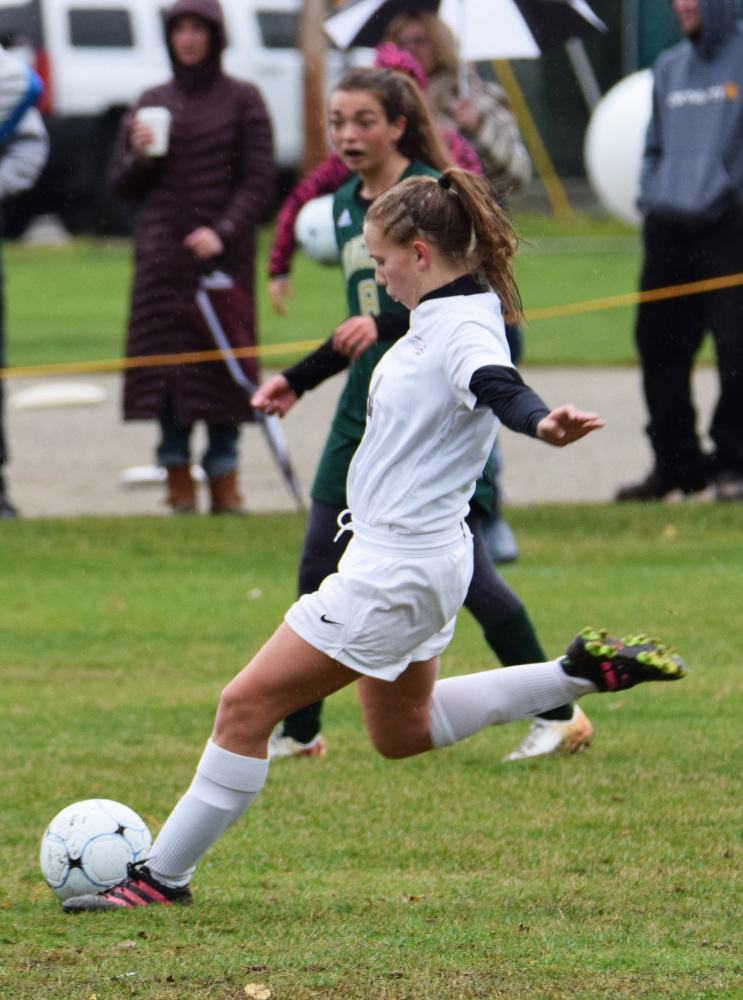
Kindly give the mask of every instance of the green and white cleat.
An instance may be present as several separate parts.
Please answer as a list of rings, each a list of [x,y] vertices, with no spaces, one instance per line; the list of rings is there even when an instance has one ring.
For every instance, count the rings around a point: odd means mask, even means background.
[[[268,745],[269,760],[291,757],[326,757],[327,747],[322,735],[318,734],[307,743],[303,743],[289,736],[284,735],[280,726],[270,737]]]
[[[561,665],[568,675],[588,679],[601,692],[624,690],[643,682],[680,680],[686,673],[685,664],[673,648],[663,644],[658,640],[642,634],[626,636],[620,639],[610,637],[606,630],[596,630],[587,627],[570,644]]]
[[[593,726],[580,707],[575,705],[571,720],[552,720],[536,717],[523,740],[510,754],[503,758],[503,762],[510,762],[540,756],[552,755],[556,756],[579,753],[590,746],[594,735]]]

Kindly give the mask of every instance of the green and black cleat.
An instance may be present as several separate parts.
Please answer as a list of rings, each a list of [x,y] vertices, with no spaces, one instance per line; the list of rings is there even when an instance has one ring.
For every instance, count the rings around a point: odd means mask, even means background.
[[[641,634],[626,636],[620,639],[609,636],[606,630],[586,628],[570,643],[561,665],[568,675],[587,679],[603,692],[625,690],[645,681],[668,681],[682,679],[686,673],[685,664],[673,648],[663,645],[660,641]]]

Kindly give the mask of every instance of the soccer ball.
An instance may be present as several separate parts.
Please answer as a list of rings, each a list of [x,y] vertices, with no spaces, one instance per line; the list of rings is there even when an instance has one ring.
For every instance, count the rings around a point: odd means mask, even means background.
[[[326,195],[311,200],[304,205],[297,216],[295,224],[295,236],[302,249],[308,256],[322,264],[328,265],[337,264],[339,259],[333,216],[333,195]]]
[[[51,821],[42,838],[40,856],[41,871],[47,883],[56,895],[63,900],[97,891],[118,882],[126,876],[128,863],[146,858],[152,843],[152,837],[145,823],[133,810],[117,802],[105,799],[91,799],[75,803],[65,808]]]

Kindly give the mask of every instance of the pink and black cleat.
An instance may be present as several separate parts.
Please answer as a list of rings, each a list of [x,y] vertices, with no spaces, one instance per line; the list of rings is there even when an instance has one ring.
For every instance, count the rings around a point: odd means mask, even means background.
[[[70,898],[63,903],[63,910],[68,913],[122,909],[153,905],[192,904],[193,898],[188,887],[171,888],[158,881],[143,863],[135,864],[127,865],[127,876],[120,882],[96,893]]]
[[[603,692],[624,690],[646,681],[667,681],[680,679],[686,675],[685,665],[674,649],[642,634],[628,636],[618,639],[610,637],[606,631],[586,628],[570,644],[561,665],[568,675],[587,679]]]

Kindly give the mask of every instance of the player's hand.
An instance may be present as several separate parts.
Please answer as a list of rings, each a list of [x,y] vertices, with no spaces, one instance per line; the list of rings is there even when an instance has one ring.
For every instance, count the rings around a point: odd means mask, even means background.
[[[605,420],[601,419],[598,415],[577,410],[572,404],[568,404],[554,410],[540,421],[537,426],[537,437],[557,447],[563,447],[584,437],[592,431],[605,426]]]
[[[340,324],[334,333],[332,343],[335,351],[353,360],[358,357],[369,347],[376,343],[378,338],[376,322],[372,316],[354,316]]]
[[[199,227],[184,238],[183,245],[189,250],[200,260],[205,260],[222,254],[224,250],[224,245],[218,234],[212,229],[208,227]]]
[[[261,386],[251,399],[251,405],[269,415],[275,414],[282,417],[291,409],[298,397],[291,388],[288,381],[284,375],[280,374],[274,376]]]
[[[270,303],[274,310],[281,315],[286,315],[286,303],[292,299],[294,295],[294,291],[292,281],[288,278],[270,278],[268,282],[268,294]]]

